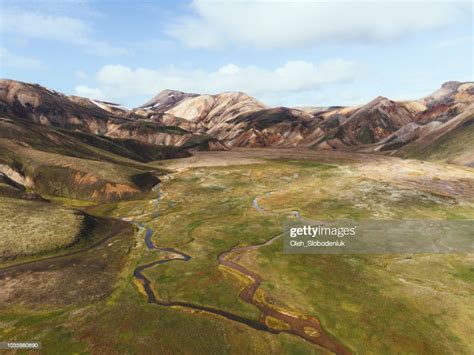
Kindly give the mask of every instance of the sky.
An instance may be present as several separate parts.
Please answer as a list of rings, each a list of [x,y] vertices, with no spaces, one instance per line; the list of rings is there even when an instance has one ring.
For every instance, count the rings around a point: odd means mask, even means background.
[[[169,89],[205,94],[215,94],[227,91],[242,91],[271,106],[308,106],[355,105],[367,102],[380,95],[396,100],[421,98],[436,90],[444,81],[474,81],[474,30],[472,1],[325,1],[213,0],[170,1],[118,0],[51,0],[21,1],[0,0],[0,77],[34,83],[71,95],[76,95],[119,103],[129,107],[139,106],[162,90]]]

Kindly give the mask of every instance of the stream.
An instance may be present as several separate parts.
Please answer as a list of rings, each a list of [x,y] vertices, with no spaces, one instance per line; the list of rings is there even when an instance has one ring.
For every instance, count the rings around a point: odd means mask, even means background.
[[[269,332],[275,334],[283,332],[298,336],[311,343],[316,344],[338,354],[351,354],[349,350],[326,333],[316,318],[312,317],[297,317],[276,309],[265,302],[255,300],[254,296],[262,281],[260,275],[247,269],[241,265],[233,261],[231,255],[235,253],[244,253],[248,250],[254,250],[263,246],[268,245],[282,236],[284,232],[259,245],[245,246],[236,246],[220,254],[218,260],[220,264],[246,276],[252,282],[241,291],[239,296],[242,300],[258,308],[261,313],[260,320],[253,320],[216,308],[179,301],[165,301],[157,298],[151,286],[151,282],[142,272],[157,265],[175,261],[188,262],[192,257],[174,248],[157,247],[152,240],[154,231],[141,223],[133,222],[139,228],[146,231],[144,239],[147,249],[167,253],[167,257],[150,263],[137,266],[132,274],[141,283],[146,294],[148,303],[171,307],[183,307],[205,312],[223,317],[232,321],[239,322],[257,330]],[[267,315],[287,325],[285,329],[269,327],[265,321]],[[157,185],[158,194],[154,204],[155,212],[153,217],[158,218],[160,213],[156,211],[163,195],[160,185]],[[252,203],[256,211],[269,213],[260,206],[256,197]],[[290,212],[295,218],[303,220],[299,211]]]

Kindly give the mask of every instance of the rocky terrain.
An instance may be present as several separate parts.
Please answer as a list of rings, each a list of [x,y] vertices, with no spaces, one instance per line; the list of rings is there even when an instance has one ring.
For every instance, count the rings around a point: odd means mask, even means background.
[[[142,164],[150,161],[190,156],[196,150],[226,150],[230,147],[295,147],[353,152],[375,153],[474,166],[473,128],[474,114],[474,83],[448,82],[432,94],[419,100],[399,102],[380,96],[360,107],[295,108],[268,107],[242,92],[231,92],[214,95],[202,95],[165,90],[139,108],[128,109],[117,104],[74,96],[68,96],[40,86],[11,80],[1,80],[0,86],[0,172],[22,186],[49,195],[97,200],[107,200],[134,196],[150,189],[158,180],[155,173]]]
[[[469,127],[472,120],[474,97],[474,83],[447,82],[438,90],[426,97],[418,100],[397,102],[381,96],[364,105],[355,107],[301,108],[289,108],[283,107],[269,108],[243,93],[226,93],[218,95],[203,95],[189,94],[173,91],[164,91],[148,103],[132,112],[162,124],[177,126],[192,132],[208,134],[228,146],[251,147],[308,147],[316,149],[378,152],[406,157],[406,151],[414,152],[426,148],[446,134],[455,130],[458,125],[454,122],[461,122],[464,128]],[[461,158],[460,163],[469,165],[473,162]],[[463,147],[461,154],[468,155],[465,151],[468,147]],[[409,144],[413,148],[400,149]],[[444,161],[451,161],[449,157]],[[456,118],[462,114],[462,118]]]
[[[10,80],[0,80],[0,112],[11,117],[24,119],[44,125],[74,131],[80,131],[106,137],[124,139],[133,139],[145,143],[157,145],[190,146],[189,140],[194,138],[195,134],[177,126],[169,125],[152,120],[148,120],[143,116],[115,104],[74,96],[67,96],[61,93],[48,89],[36,84],[31,84]],[[209,137],[212,148],[218,145]],[[205,136],[200,138],[200,141],[204,140]]]

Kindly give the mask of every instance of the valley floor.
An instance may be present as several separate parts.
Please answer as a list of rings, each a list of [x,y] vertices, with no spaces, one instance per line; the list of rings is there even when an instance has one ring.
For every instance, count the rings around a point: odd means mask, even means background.
[[[0,264],[0,341],[40,341],[47,353],[89,353],[98,354],[143,353],[366,353],[469,354],[474,352],[474,254],[308,255],[283,254],[280,236],[288,222],[299,217],[318,220],[359,219],[403,220],[424,219],[451,220],[474,219],[474,168],[373,155],[311,151],[302,149],[234,149],[228,152],[199,152],[188,158],[150,163],[152,167],[170,170],[153,193],[142,199],[89,205],[79,201],[55,200],[55,205],[74,206],[96,219],[89,232],[89,244],[75,246],[72,255],[56,250],[50,255],[29,256]]]

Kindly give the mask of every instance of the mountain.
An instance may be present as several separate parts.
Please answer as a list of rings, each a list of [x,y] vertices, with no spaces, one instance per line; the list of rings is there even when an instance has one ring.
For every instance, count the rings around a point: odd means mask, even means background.
[[[164,112],[168,110],[182,101],[187,98],[198,96],[198,94],[188,93],[172,90],[167,89],[162,91],[137,109],[150,109],[156,112]]]
[[[149,144],[134,140],[118,139],[96,135],[79,131],[72,131],[39,124],[24,119],[0,117],[0,139],[6,139],[20,141],[36,149],[84,159],[93,159],[114,162],[118,161],[122,163],[124,158],[140,162],[147,162],[164,159],[176,158],[190,155],[187,151],[178,147],[168,146],[160,146]]]
[[[406,158],[413,158],[451,163],[474,167],[474,104],[470,104],[463,112],[446,122],[437,121],[433,121],[421,127],[432,126],[423,134],[419,134],[418,138],[398,149],[394,154],[395,155]]]
[[[177,101],[173,106],[163,112],[159,107],[148,107],[147,117],[152,118],[163,124],[179,126],[192,132],[205,134],[215,138],[229,146],[255,147],[274,146],[295,146],[299,144],[307,131],[306,126],[313,125],[313,115],[300,110],[282,107],[278,108],[269,108],[254,98],[242,92],[227,92],[216,95],[197,95],[193,94],[185,99]],[[288,136],[287,130],[291,130],[291,137]],[[293,130],[294,126],[299,126],[297,131]],[[164,97],[163,92],[156,97]],[[134,111],[140,110],[144,105]]]
[[[472,83],[450,82],[444,84],[438,91],[420,100],[406,101],[396,101],[380,96],[368,103],[357,107],[309,107],[299,108],[278,107],[274,108],[268,107],[246,94],[237,92],[214,95],[185,94],[181,92],[163,91],[152,100],[133,111],[142,113],[145,107],[146,117],[164,125],[178,126],[188,131],[211,136],[228,146],[251,147],[295,147],[300,146],[321,149],[392,153],[407,144],[429,133],[441,123],[445,122],[464,111],[473,98]],[[167,99],[171,94],[174,100]]]
[[[441,88],[437,90],[431,94],[417,101],[429,108],[437,106],[441,104],[446,104],[446,105],[459,103],[460,102],[473,102],[472,97],[474,93],[474,82],[468,82],[450,81],[442,84]]]
[[[216,95],[198,95],[166,90],[161,92],[154,98],[133,111],[166,124],[175,123],[182,125],[188,123],[187,128],[191,127],[195,131],[201,131],[205,130],[212,134],[212,130],[219,130],[219,125],[232,119],[244,113],[261,110],[267,107],[250,96],[240,92],[229,92]]]
[[[142,163],[167,158],[185,157],[190,155],[185,149],[174,147],[161,147],[138,142],[105,138],[78,131],[70,131],[17,118],[0,117],[0,174],[12,181],[24,190],[34,190],[44,195],[84,200],[101,201],[132,197],[146,192],[159,182],[160,169],[153,168]]]
[[[68,96],[35,84],[28,84],[4,79],[0,83],[0,111],[7,115],[75,133],[77,137],[82,132],[81,139],[93,140],[97,144],[113,143],[116,154],[127,154],[121,150],[155,151],[142,146],[180,147],[190,150],[225,150],[232,147],[307,147],[319,150],[340,150],[379,153],[404,156],[412,149],[404,146],[419,147],[426,153],[429,146],[439,139],[455,139],[453,123],[447,124],[468,110],[474,101],[474,82],[446,82],[435,92],[421,99],[408,101],[396,101],[380,96],[366,104],[354,107],[269,107],[243,92],[229,92],[213,95],[203,95],[171,90],[164,90],[141,106],[130,110],[118,104],[73,96]],[[160,156],[153,153],[145,159],[172,157],[177,151],[167,148],[166,154]],[[451,156],[448,161],[459,161]],[[90,138],[99,136],[101,140]]]
[[[324,122],[319,126],[327,128],[327,134],[317,148],[322,149],[346,149],[364,152],[378,152],[405,157],[413,157],[422,156],[427,159],[440,160],[469,165],[469,159],[457,157],[459,155],[465,157],[471,151],[469,118],[460,125],[454,123],[469,116],[474,102],[474,82],[448,82],[432,94],[419,100],[397,102],[381,97],[375,99],[367,104],[357,108],[348,108],[324,111],[322,115]],[[437,142],[445,141],[444,146],[450,145],[449,153],[443,159],[439,159],[439,152],[435,154],[429,154],[430,150],[435,148]],[[453,150],[452,145],[458,147]]]
[[[427,109],[417,116],[416,122],[423,124],[428,123],[434,120],[445,122],[451,119],[458,114],[464,111],[470,104],[474,103],[474,83],[470,82],[463,83],[455,81],[451,81],[443,84],[442,87],[430,95],[418,101],[427,107]]]
[[[458,121],[460,115],[465,118],[464,112],[469,116],[474,102],[474,83],[452,82],[444,83],[441,88],[430,95],[422,99],[410,102],[409,104],[417,108],[418,112],[413,117],[413,121],[398,130],[375,145],[375,151],[390,151],[392,155],[407,156],[416,156],[414,152],[420,149],[424,151],[424,155],[428,158],[429,154],[427,154],[430,145],[439,139],[444,136],[443,140],[455,139],[452,131],[457,126],[453,124]],[[470,145],[468,140],[465,142],[468,149]],[[444,135],[450,131],[450,135]],[[464,140],[458,140],[457,145],[458,143]]]
[[[147,120],[142,116],[117,104],[75,96],[67,96],[61,93],[43,87],[39,85],[20,82],[12,80],[0,80],[0,112],[8,115],[48,126],[98,135],[105,137],[139,141],[146,144],[181,146],[186,144],[193,137],[193,133],[183,128],[158,122],[154,120]],[[158,100],[162,99],[163,94]]]
[[[378,142],[399,129],[403,126],[413,121],[414,117],[414,113],[401,104],[380,96],[358,109],[341,123],[338,131],[335,136],[348,145],[352,145],[369,144]]]
[[[15,194],[16,188],[23,196],[28,191],[33,189],[41,195],[84,200],[104,201],[133,197],[147,192],[159,182],[160,169],[153,168],[143,163],[157,160],[190,156],[191,154],[184,148],[151,144],[135,137],[118,137],[117,130],[122,130],[137,121],[132,112],[115,104],[67,95],[36,85],[9,80],[0,80],[0,172],[4,191],[6,181],[10,182],[9,195]],[[154,135],[164,135],[167,129],[173,132],[172,128],[162,126],[154,130]],[[185,142],[194,135],[175,127],[181,137],[186,134]]]
[[[289,147],[303,145],[310,137],[311,131],[317,122],[313,116],[303,111],[284,107],[272,108],[241,114],[229,121],[225,130],[220,131],[219,139],[232,146],[239,146],[244,147],[249,145],[261,147],[270,146]]]
[[[88,133],[101,134],[105,134],[108,130],[110,126],[119,125],[126,121],[122,117],[109,112],[98,105],[92,100],[75,97],[71,98],[63,94],[40,86],[36,84],[31,84],[10,80],[0,80],[0,111],[6,113],[42,124],[69,129],[79,129]]]

